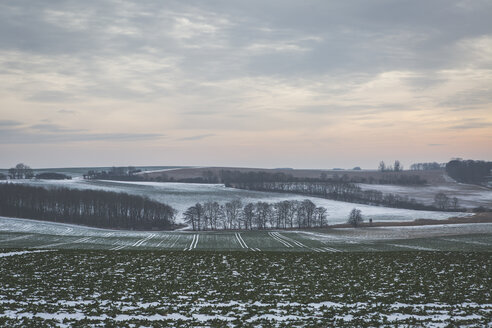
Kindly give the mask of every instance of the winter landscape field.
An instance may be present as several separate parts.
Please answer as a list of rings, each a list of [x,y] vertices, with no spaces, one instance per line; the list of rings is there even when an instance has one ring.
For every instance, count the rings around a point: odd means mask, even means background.
[[[101,229],[65,224],[22,219],[0,217],[0,247],[7,248],[46,249],[88,249],[111,250],[176,250],[189,251],[194,250],[268,252],[274,251],[295,252],[361,252],[417,250],[436,251],[492,251],[492,223],[482,223],[466,224],[393,227],[379,227],[355,229],[351,228],[333,228],[320,230],[278,231],[273,230],[263,231],[205,231],[201,232],[183,231],[164,232],[160,231],[128,231]]]
[[[251,327],[300,328],[319,327],[492,328],[492,1],[465,0],[277,1],[251,0],[178,1],[100,0],[0,1],[0,328],[103,327]]]
[[[69,190],[97,190],[137,195],[170,205],[176,209],[176,221],[183,224],[185,210],[198,202],[212,201],[222,204],[233,201],[274,203],[286,200],[311,200],[316,206],[326,208],[328,227],[312,229],[291,229],[192,231],[186,224],[174,231],[142,231],[96,228],[87,226],[22,218],[0,217],[0,325],[11,327],[37,326],[41,327],[98,326],[134,327],[138,326],[207,327],[281,327],[304,326],[314,327],[395,326],[417,326],[440,327],[457,326],[484,327],[492,323],[492,265],[492,221],[466,221],[482,217],[470,212],[425,211],[359,204],[301,195],[237,189],[215,184],[85,179],[77,175],[69,180],[18,179],[3,182],[53,189],[63,187]],[[413,193],[430,202],[439,185],[407,187],[361,184],[363,188],[378,188],[386,192]],[[449,181],[448,189],[461,197],[468,192],[478,202],[464,205],[488,204],[489,189]],[[375,225],[356,228],[343,226],[354,206],[360,209],[366,222],[371,218]],[[64,174],[82,171],[75,169],[57,169]],[[462,220],[453,225],[449,218]]]
[[[345,223],[350,210],[356,206],[361,209],[363,215],[376,221],[409,221],[417,219],[444,219],[454,216],[468,216],[468,213],[459,213],[409,210],[359,204],[355,205],[350,203],[299,195],[244,190],[226,187],[222,184],[171,183],[162,182],[93,180],[86,180],[79,177],[68,180],[15,180],[10,182],[50,188],[63,187],[81,189],[99,190],[119,192],[145,196],[160,202],[169,204],[178,211],[176,220],[181,221],[183,212],[189,207],[198,202],[209,201],[216,201],[222,204],[237,199],[244,203],[261,201],[272,203],[284,200],[300,200],[309,199],[318,206],[327,207],[329,224]],[[491,191],[485,190],[483,194],[488,198]],[[426,196],[431,199],[434,195],[430,193]]]
[[[61,250],[13,251],[4,249],[0,255],[0,273],[2,284],[0,291],[0,325],[10,327],[43,326],[107,326],[130,327],[140,326],[199,327],[281,327],[304,326],[314,327],[395,326],[447,327],[452,326],[487,327],[492,319],[490,253],[406,252],[358,253],[297,253],[273,252],[267,253],[227,252],[99,251]]]

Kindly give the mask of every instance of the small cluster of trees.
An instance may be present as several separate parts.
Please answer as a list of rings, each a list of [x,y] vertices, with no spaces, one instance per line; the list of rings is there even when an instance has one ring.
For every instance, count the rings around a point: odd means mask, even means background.
[[[191,226],[193,230],[260,230],[270,228],[284,229],[291,228],[304,228],[323,227],[327,225],[327,210],[323,207],[318,207],[311,201],[307,199],[302,201],[283,201],[271,204],[266,202],[260,202],[243,204],[240,200],[233,200],[222,205],[217,202],[212,202],[198,203],[193,206],[188,208],[184,213],[184,221]]]
[[[442,169],[444,168],[446,164],[444,163],[430,162],[426,162],[428,163],[417,163],[411,164],[410,169],[410,170],[417,171],[436,170]]]
[[[63,188],[48,189],[18,184],[4,183],[0,185],[0,215],[4,216],[70,223],[105,228],[113,228],[147,230],[155,229],[167,230],[175,228],[175,217],[176,211],[171,207],[144,197],[120,193],[91,190],[83,190]]]
[[[477,184],[483,184],[487,182],[487,180],[491,178],[492,174],[492,162],[456,159],[451,161],[446,164],[446,171],[448,175],[459,182]]]
[[[382,161],[379,163],[378,170],[381,172],[398,172],[403,171],[403,167],[401,164],[399,160],[395,160],[394,164],[393,166],[389,165],[386,165],[384,161]]]
[[[29,166],[22,163],[18,163],[15,167],[11,168],[8,170],[8,174],[10,179],[29,179],[34,177],[34,173],[32,169]]]
[[[434,199],[434,203],[436,207],[442,210],[450,210],[448,209],[454,210],[458,210],[459,208],[459,202],[458,198],[454,197],[450,198],[445,193],[441,192],[440,192],[435,195]]]
[[[112,167],[107,171],[103,170],[101,171],[90,170],[85,174],[83,176],[84,179],[95,179],[112,180],[135,181],[141,181],[145,179],[141,176],[136,174],[142,171],[132,166],[127,167]]]
[[[6,180],[7,178],[12,179],[32,179],[30,178],[43,179],[58,180],[67,179],[71,179],[71,176],[59,173],[51,172],[46,172],[35,174],[34,170],[29,166],[22,163],[18,163],[15,167],[8,169],[8,176],[0,172],[0,180]]]

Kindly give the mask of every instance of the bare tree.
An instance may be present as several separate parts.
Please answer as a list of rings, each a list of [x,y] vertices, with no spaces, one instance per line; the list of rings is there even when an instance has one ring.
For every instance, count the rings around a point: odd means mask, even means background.
[[[190,207],[185,211],[183,215],[184,217],[184,222],[191,226],[194,231],[197,230],[196,224],[195,207],[193,206],[191,207]]]
[[[323,207],[316,207],[315,213],[316,219],[316,225],[320,227],[324,227],[326,225],[327,215],[327,209]]]
[[[457,197],[453,197],[451,201],[453,208],[453,209],[457,210],[459,207],[459,199]]]
[[[225,204],[225,211],[228,229],[232,229],[237,228],[241,229],[241,216],[242,204],[240,200],[237,199],[232,201]]]
[[[403,166],[401,164],[399,160],[395,160],[394,164],[394,168],[393,168],[395,172],[398,172],[403,170]]]
[[[207,224],[208,222],[208,226],[210,230],[216,230],[221,215],[221,211],[220,204],[217,202],[208,202],[204,204],[204,219]]]
[[[442,192],[440,192],[436,194],[434,198],[434,202],[437,207],[442,210],[448,208],[450,200],[448,196]]]
[[[379,171],[384,172],[386,171],[386,165],[384,161],[381,161],[379,164],[379,168],[378,166]]]
[[[248,203],[248,204],[244,206],[242,215],[244,220],[245,228],[246,229],[250,229],[251,231],[253,227],[253,223],[254,215],[255,215],[254,210],[255,208],[253,203]]]
[[[305,220],[304,225],[309,228],[312,226],[314,218],[316,207],[316,206],[311,200],[307,199],[303,201],[301,206],[304,208],[305,214]]]
[[[353,226],[356,227],[361,223],[363,222],[363,219],[361,214],[361,210],[355,208],[351,210],[347,223],[348,223]]]
[[[265,202],[257,202],[255,205],[255,218],[257,229],[265,229],[270,217],[272,212],[270,204]]]
[[[32,169],[28,166],[22,163],[18,163],[14,168],[10,168],[9,170],[9,174],[12,179],[29,179],[34,177],[34,173]]]

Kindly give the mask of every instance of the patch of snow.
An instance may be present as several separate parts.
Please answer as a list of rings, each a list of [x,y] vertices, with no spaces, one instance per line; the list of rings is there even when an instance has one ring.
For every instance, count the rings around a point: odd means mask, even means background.
[[[21,255],[29,254],[34,253],[45,252],[48,250],[40,250],[36,251],[20,251],[14,252],[0,253],[0,258],[3,257],[7,257]]]

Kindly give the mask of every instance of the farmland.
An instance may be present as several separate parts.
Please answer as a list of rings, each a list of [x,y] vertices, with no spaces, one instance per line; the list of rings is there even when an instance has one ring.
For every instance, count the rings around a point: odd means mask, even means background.
[[[363,205],[298,195],[233,189],[220,184],[195,184],[90,180],[76,178],[72,180],[22,180],[14,182],[50,188],[60,187],[121,192],[142,196],[176,207],[179,221],[185,208],[198,202],[215,201],[222,203],[239,199],[243,202],[271,202],[308,199],[327,209],[327,222],[332,227],[298,230],[147,231],[113,230],[53,222],[4,217],[0,217],[0,326],[16,327],[35,326],[42,327],[95,326],[250,327],[334,326],[341,327],[368,326],[423,326],[436,327],[457,326],[484,327],[492,324],[492,224],[485,212],[482,221],[468,221],[471,213],[430,212]],[[346,222],[349,211],[355,207],[361,209],[364,217],[373,219],[374,227],[347,228],[338,225]],[[416,219],[434,219],[431,225],[398,226],[398,221],[407,224]],[[384,186],[394,192],[412,193],[426,187],[404,188]],[[471,189],[470,199],[488,200],[487,190],[477,192]],[[446,224],[451,216],[459,218],[459,224]],[[373,188],[384,188],[377,185],[366,185]],[[431,192],[421,196],[431,198]]]
[[[310,253],[246,252],[102,251],[96,250],[18,251],[3,249],[0,254],[0,325],[13,327],[38,326],[152,326],[265,326],[269,327],[306,326],[364,326],[397,325],[412,326],[421,325],[437,327],[467,325],[473,327],[485,327],[492,321],[492,258],[489,253],[405,252],[359,253]]]
[[[321,253],[340,252],[364,252],[418,250],[439,251],[492,251],[492,223],[394,227],[381,227],[354,229],[348,228],[339,228],[305,231],[232,231],[200,232],[178,231],[171,232],[110,230],[40,221],[0,217],[0,247],[7,248],[44,249],[133,250],[234,251],[263,252],[317,252]]]
[[[226,187],[221,184],[168,183],[156,182],[131,182],[96,180],[84,180],[79,178],[71,180],[12,180],[16,183],[21,183],[49,188],[58,187],[123,192],[134,195],[146,196],[153,200],[168,204],[178,211],[177,221],[180,222],[183,212],[189,207],[194,205],[198,202],[211,201],[216,201],[222,204],[228,201],[239,199],[244,203],[262,201],[271,203],[286,200],[301,200],[308,199],[318,206],[326,208],[328,215],[327,220],[329,225],[344,223],[350,210],[354,207],[361,209],[363,215],[376,221],[411,221],[417,219],[445,219],[452,216],[468,216],[470,213],[461,213],[426,211],[422,211],[356,204],[314,197],[290,194],[244,190]]]

